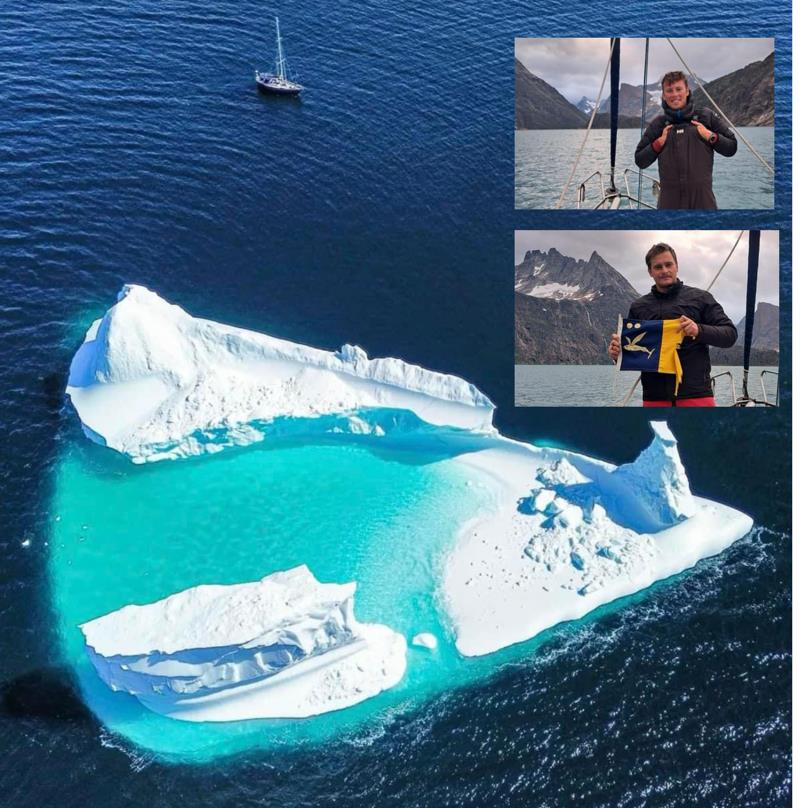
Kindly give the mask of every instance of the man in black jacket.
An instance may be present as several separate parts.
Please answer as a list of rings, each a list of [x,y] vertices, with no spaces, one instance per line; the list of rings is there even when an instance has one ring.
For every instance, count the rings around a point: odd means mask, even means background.
[[[727,157],[733,156],[737,150],[737,142],[734,134],[717,113],[707,108],[695,109],[687,78],[681,71],[666,73],[662,81],[662,107],[664,112],[649,123],[636,149],[635,162],[640,169],[645,169],[658,159],[661,189],[658,204],[658,209],[717,209],[717,204],[712,188],[713,161],[715,152]]]
[[[646,256],[648,271],[654,282],[650,293],[639,298],[631,304],[628,317],[641,320],[663,320],[679,318],[684,337],[679,347],[679,356],[683,371],[682,382],[675,393],[675,375],[652,372],[642,374],[643,403],[645,407],[666,406],[715,406],[711,382],[711,367],[708,345],[726,348],[736,343],[737,330],[720,305],[709,292],[688,286],[678,279],[678,263],[674,249],[665,243],[659,243],[650,248]],[[613,334],[608,349],[608,354],[616,362],[620,352],[619,334]]]

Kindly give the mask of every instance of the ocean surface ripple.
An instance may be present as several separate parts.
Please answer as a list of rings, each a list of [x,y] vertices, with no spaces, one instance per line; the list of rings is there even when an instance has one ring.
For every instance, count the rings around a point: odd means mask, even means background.
[[[631,460],[647,440],[646,414],[638,411],[571,412],[513,407],[513,229],[640,227],[638,214],[514,211],[513,37],[653,33],[651,21],[668,16],[671,35],[777,35],[775,211],[722,211],[702,219],[669,211],[660,227],[782,228],[781,255],[790,256],[790,3],[781,0],[767,16],[754,0],[726,5],[704,1],[682,9],[658,0],[641,7],[607,3],[592,7],[550,3],[401,5],[380,1],[290,5],[280,11],[288,58],[309,89],[301,102],[259,97],[251,73],[270,64],[272,9],[255,2],[42,1],[0,5],[0,161],[4,192],[0,201],[0,324],[5,362],[0,363],[2,568],[0,573],[3,667],[0,701],[0,791],[9,805],[179,804],[326,805],[789,805],[790,769],[790,272],[781,275],[783,355],[780,411],[677,413],[671,419],[695,492],[747,510],[761,527],[723,554],[627,603],[555,631],[529,657],[505,666],[485,683],[455,691],[333,742],[284,754],[256,752],[201,766],[163,763],[107,732],[85,708],[57,649],[47,574],[54,472],[65,448],[82,438],[63,393],[69,361],[91,319],[103,313],[123,282],[144,283],[193,313],[325,348],[355,341],[373,355],[391,355],[470,379],[498,404],[497,426],[508,435],[576,449],[617,462]]]

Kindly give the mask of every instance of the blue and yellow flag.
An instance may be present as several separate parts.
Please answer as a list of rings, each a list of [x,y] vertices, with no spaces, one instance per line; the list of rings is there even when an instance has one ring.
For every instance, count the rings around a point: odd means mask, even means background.
[[[679,346],[684,336],[680,329],[680,319],[656,320],[619,319],[619,328],[621,349],[617,365],[618,369],[642,372],[656,372],[676,375],[675,390],[676,394],[682,378],[682,369],[678,353]]]

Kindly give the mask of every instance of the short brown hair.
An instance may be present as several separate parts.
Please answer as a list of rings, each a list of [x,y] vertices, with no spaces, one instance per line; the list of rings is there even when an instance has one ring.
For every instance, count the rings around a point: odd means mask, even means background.
[[[669,252],[671,253],[676,264],[677,264],[677,257],[674,249],[669,245],[665,243],[656,243],[648,251],[645,258],[648,271],[650,268],[650,261],[657,255],[665,252]]]
[[[688,91],[689,88],[687,76],[681,71],[673,71],[665,74],[661,81],[662,92],[665,84],[671,84],[682,80],[685,84]]]

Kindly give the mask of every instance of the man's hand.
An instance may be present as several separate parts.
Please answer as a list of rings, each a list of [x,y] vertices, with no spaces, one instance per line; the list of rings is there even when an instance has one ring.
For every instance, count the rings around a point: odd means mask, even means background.
[[[707,142],[714,137],[714,133],[698,121],[692,119],[691,123],[697,128],[698,133],[703,140]]]
[[[667,139],[669,131],[672,127],[672,124],[667,124],[663,129],[660,137],[655,140],[653,144],[659,152],[663,148]]]
[[[616,362],[619,356],[620,352],[620,338],[619,334],[615,333],[611,335],[611,340],[608,347],[608,354],[613,361]]]
[[[693,338],[697,337],[700,329],[697,323],[684,315],[680,317],[679,324],[681,332],[686,336]]]

